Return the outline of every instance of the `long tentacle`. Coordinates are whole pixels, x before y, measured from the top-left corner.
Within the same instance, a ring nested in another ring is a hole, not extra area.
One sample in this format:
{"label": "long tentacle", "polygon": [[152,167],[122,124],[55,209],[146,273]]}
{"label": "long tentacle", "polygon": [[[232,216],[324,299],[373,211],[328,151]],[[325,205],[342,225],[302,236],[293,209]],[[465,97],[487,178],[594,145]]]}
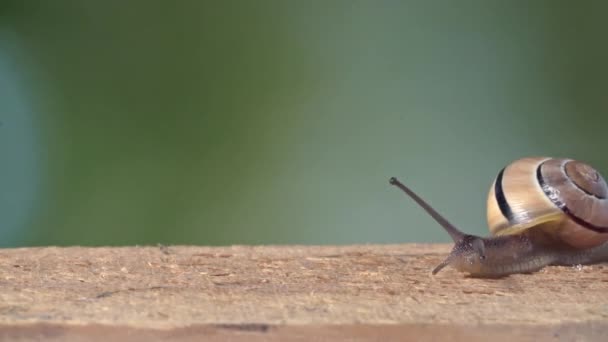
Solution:
{"label": "long tentacle", "polygon": [[391,177],[389,183],[399,188],[408,195],[418,204],[434,219],[446,230],[453,240],[455,242],[457,242],[463,238],[466,235],[449,222],[425,201],[414,192],[403,184],[396,177]]}

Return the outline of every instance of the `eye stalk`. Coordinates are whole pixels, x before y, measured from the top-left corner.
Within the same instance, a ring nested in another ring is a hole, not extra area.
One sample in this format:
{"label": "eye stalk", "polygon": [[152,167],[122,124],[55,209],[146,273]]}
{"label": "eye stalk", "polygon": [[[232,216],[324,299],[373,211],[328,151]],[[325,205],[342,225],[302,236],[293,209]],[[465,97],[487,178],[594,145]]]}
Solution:
{"label": "eye stalk", "polygon": [[390,184],[396,186],[409,196],[446,230],[453,240],[455,242],[457,242],[463,238],[465,234],[453,225],[446,219],[441,215],[430,205],[419,196],[413,191],[407,187],[396,178],[392,176],[389,181]]}
{"label": "eye stalk", "polygon": [[485,245],[483,238],[477,236],[466,234],[453,225],[435,210],[434,208],[396,178],[392,177],[389,181],[390,184],[399,188],[416,202],[420,206],[438,223],[446,230],[453,240],[455,244],[451,252],[446,259],[436,266],[432,273],[433,275],[438,273],[442,269],[447,266],[453,264],[466,262],[465,260],[481,262],[486,258]]}

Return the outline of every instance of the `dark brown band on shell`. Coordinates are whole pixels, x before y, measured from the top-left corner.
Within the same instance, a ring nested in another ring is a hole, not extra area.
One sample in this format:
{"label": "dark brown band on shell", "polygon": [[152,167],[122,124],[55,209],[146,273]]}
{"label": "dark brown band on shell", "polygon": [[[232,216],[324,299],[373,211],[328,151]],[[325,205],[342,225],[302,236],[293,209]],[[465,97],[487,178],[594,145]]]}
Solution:
{"label": "dark brown band on shell", "polygon": [[[574,214],[572,211],[563,200],[559,190],[548,184],[543,175],[542,169],[546,162],[542,162],[537,168],[536,173],[536,177],[539,184],[546,196],[550,199],[553,204],[557,207],[576,223],[585,228],[600,233],[608,233],[608,227],[596,225]],[[575,182],[571,182],[576,188],[583,192],[588,196],[592,196],[599,199],[600,197],[594,194],[590,193]],[[565,167],[564,169],[564,174],[566,174]],[[567,174],[566,177],[570,177]]]}
{"label": "dark brown band on shell", "polygon": [[506,167],[499,172],[495,182],[494,188],[495,196],[498,206],[503,216],[510,222],[512,222],[514,218],[514,214],[505,196],[502,183],[503,177],[504,172]]}

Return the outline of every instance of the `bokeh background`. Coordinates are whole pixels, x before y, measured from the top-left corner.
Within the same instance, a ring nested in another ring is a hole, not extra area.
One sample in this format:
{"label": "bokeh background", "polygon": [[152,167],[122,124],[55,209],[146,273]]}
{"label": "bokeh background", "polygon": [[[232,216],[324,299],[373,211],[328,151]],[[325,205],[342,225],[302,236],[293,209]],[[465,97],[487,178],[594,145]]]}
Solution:
{"label": "bokeh background", "polygon": [[500,168],[517,157],[532,155],[565,156],[587,161],[607,175],[608,73],[608,3],[604,1],[268,1],[161,1],[3,0],[0,4],[0,246],[50,245],[225,244],[315,244],[447,242],[450,238],[413,203],[387,184],[390,175],[402,178],[456,224],[471,233],[486,234],[485,205],[488,188]]}

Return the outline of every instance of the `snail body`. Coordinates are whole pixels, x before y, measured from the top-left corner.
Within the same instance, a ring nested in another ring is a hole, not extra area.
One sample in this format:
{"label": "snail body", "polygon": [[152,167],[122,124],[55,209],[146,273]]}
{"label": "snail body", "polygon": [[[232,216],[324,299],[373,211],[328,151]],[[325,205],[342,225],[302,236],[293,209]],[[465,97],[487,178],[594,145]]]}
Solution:
{"label": "snail body", "polygon": [[492,185],[487,198],[487,219],[491,237],[481,237],[464,233],[449,222],[419,196],[395,178],[391,178],[390,183],[404,191],[440,224],[456,243],[448,257],[433,270],[434,275],[447,265],[476,277],[500,277],[515,273],[529,273],[537,271],[548,265],[578,265],[608,262],[608,187],[603,177],[589,165],[572,159],[541,157],[533,157],[516,160],[501,170]]}

